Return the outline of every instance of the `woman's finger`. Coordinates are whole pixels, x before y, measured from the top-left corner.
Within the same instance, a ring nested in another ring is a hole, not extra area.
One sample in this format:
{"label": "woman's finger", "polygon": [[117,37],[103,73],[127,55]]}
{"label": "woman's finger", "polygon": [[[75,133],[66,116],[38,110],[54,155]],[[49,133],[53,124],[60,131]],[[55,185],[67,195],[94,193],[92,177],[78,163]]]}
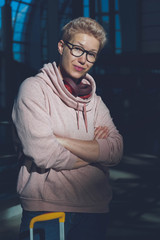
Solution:
{"label": "woman's finger", "polygon": [[108,128],[105,126],[102,126],[98,127],[95,129],[94,136],[95,139],[102,139],[107,137],[108,135]]}

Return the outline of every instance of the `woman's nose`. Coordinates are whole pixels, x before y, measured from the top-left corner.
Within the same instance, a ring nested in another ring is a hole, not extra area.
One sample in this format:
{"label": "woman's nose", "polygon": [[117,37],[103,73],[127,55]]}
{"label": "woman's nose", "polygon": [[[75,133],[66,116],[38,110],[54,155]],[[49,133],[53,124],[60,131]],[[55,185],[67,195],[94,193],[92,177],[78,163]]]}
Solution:
{"label": "woman's nose", "polygon": [[86,59],[87,57],[85,52],[83,55],[79,57],[79,62],[82,64],[86,64],[84,63],[88,60]]}

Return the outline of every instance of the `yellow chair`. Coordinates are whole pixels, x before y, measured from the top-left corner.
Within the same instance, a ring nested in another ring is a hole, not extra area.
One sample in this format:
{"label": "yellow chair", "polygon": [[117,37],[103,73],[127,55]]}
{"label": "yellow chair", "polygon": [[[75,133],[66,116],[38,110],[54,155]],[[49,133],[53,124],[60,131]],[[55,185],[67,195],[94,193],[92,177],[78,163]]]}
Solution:
{"label": "yellow chair", "polygon": [[33,230],[34,224],[35,222],[46,221],[59,218],[59,224],[60,236],[60,240],[65,240],[64,231],[65,214],[64,212],[63,212],[50,212],[52,213],[47,213],[39,215],[31,219],[29,227],[30,229],[30,240],[33,240]]}

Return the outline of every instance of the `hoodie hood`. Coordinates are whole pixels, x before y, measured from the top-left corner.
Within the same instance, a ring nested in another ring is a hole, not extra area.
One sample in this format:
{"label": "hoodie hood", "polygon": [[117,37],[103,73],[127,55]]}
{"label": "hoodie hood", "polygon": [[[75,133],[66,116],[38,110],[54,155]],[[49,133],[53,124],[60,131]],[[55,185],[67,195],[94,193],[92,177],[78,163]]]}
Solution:
{"label": "hoodie hood", "polygon": [[60,74],[55,62],[51,63],[49,63],[44,65],[44,66],[37,75],[37,77],[39,77],[43,79],[46,83],[46,84],[50,86],[53,91],[58,97],[62,99],[62,100],[66,105],[79,111],[86,111],[86,112],[91,110],[93,105],[93,97],[95,93],[96,89],[95,83],[93,78],[88,74],[87,73],[83,80],[82,81],[83,83],[91,85],[92,89],[91,96],[87,99],[81,99],[83,98],[73,96],[66,88],[64,84],[63,80]]}

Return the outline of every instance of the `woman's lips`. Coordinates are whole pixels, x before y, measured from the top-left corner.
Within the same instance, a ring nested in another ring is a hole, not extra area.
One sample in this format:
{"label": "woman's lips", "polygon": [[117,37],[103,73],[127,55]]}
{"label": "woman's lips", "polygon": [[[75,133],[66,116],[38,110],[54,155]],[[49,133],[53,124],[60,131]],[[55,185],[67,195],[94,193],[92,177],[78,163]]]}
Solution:
{"label": "woman's lips", "polygon": [[77,66],[74,65],[75,70],[80,72],[84,70],[84,68]]}

